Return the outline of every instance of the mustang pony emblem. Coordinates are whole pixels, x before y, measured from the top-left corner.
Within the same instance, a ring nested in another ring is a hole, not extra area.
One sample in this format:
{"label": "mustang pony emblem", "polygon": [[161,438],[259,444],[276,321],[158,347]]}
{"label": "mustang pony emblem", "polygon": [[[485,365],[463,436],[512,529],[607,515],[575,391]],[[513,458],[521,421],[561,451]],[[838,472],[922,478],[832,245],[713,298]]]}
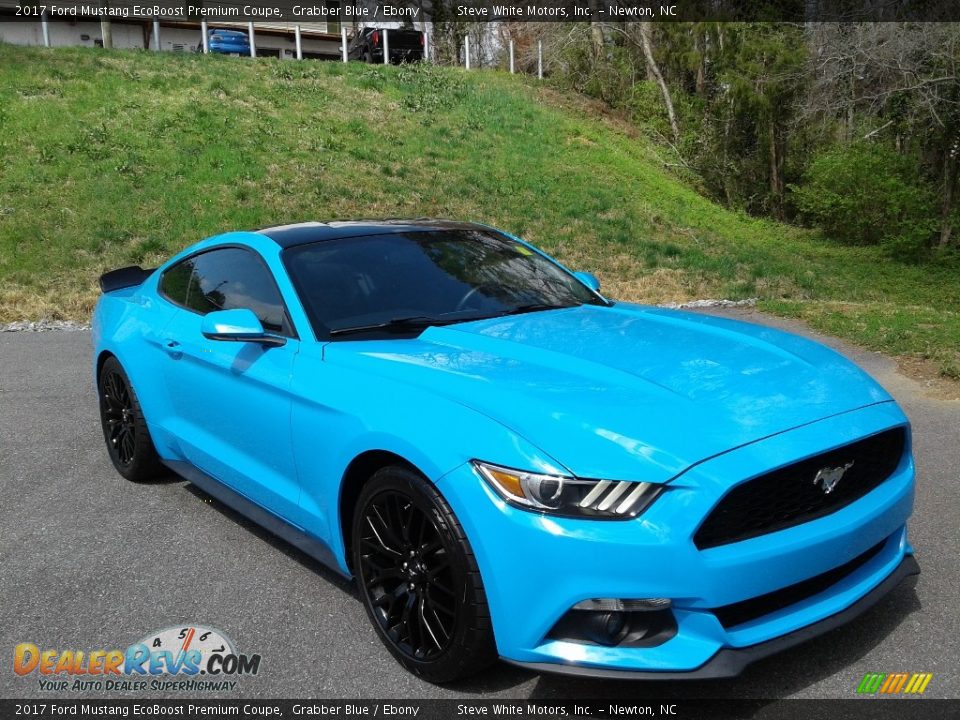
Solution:
{"label": "mustang pony emblem", "polygon": [[825,495],[833,491],[848,469],[854,465],[856,461],[852,461],[843,466],[832,468],[828,467],[819,469],[813,481],[814,485],[820,485]]}

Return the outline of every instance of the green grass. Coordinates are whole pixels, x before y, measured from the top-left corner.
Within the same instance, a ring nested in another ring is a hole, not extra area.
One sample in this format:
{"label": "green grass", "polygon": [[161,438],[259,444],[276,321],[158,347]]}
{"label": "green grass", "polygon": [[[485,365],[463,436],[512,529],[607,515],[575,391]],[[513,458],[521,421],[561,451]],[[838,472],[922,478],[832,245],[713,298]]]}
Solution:
{"label": "green grass", "polygon": [[444,216],[485,221],[529,238],[573,266],[597,271],[611,297],[649,302],[758,297],[764,309],[803,318],[813,326],[890,353],[917,355],[934,360],[944,374],[960,378],[960,268],[955,264],[906,265],[892,262],[875,249],[841,247],[801,230],[732,213],[703,198],[671,173],[657,148],[624,122],[602,115],[594,104],[520,76],[435,68],[418,69],[80,49],[51,50],[0,46],[0,320],[87,317],[96,298],[96,278],[103,270],[130,263],[152,265],[199,238],[223,231],[305,219],[395,216]]}

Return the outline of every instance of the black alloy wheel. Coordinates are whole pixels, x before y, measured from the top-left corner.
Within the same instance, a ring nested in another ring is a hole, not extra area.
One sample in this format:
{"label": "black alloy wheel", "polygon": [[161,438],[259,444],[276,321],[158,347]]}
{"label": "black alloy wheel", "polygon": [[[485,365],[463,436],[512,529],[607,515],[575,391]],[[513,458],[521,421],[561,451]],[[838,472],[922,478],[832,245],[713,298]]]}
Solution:
{"label": "black alloy wheel", "polygon": [[396,646],[405,654],[417,660],[433,660],[447,648],[452,637],[457,615],[456,595],[450,557],[440,538],[439,532],[429,517],[407,497],[395,491],[385,491],[372,498],[366,508],[363,520],[365,527],[361,532],[361,573],[370,596],[376,619]]}
{"label": "black alloy wheel", "polygon": [[120,465],[130,465],[135,457],[136,441],[131,394],[119,371],[115,370],[105,375],[101,395],[101,401],[107,429],[107,440]]}
{"label": "black alloy wheel", "polygon": [[162,473],[162,466],[153,444],[137,397],[124,370],[115,357],[110,357],[103,364],[99,377],[99,392],[101,424],[110,459],[119,473],[129,480],[140,481],[151,479]]}
{"label": "black alloy wheel", "polygon": [[355,515],[353,533],[353,560],[361,596],[382,641],[406,668],[432,682],[446,682],[477,673],[497,659],[485,595],[473,553],[455,516],[436,488],[418,474],[401,467],[389,467],[378,471],[362,490]]}

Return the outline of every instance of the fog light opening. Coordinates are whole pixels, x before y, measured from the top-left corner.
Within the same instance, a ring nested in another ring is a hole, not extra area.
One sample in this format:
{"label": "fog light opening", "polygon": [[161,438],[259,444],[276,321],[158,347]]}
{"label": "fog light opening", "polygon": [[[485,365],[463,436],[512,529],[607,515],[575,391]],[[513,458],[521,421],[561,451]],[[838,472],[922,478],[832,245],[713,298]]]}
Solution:
{"label": "fog light opening", "polygon": [[642,598],[640,599],[589,599],[579,602],[573,606],[573,610],[607,611],[616,612],[653,611],[669,609],[673,603],[667,598]]}
{"label": "fog light opening", "polygon": [[578,603],[559,620],[547,635],[549,639],[592,645],[630,647],[652,647],[662,644],[677,634],[676,620],[670,607],[670,601],[665,599],[643,600],[605,600],[595,599]]}
{"label": "fog light opening", "polygon": [[622,612],[589,612],[584,621],[584,626],[587,636],[597,644],[612,646],[617,645],[627,629],[627,614]]}

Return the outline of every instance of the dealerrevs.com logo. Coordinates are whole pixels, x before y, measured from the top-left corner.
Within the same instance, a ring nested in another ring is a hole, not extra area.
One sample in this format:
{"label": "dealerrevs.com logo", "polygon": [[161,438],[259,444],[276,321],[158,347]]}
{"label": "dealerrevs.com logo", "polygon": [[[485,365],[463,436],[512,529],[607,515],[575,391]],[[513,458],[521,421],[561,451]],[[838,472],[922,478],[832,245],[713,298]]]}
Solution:
{"label": "dealerrevs.com logo", "polygon": [[36,676],[40,691],[233,691],[238,683],[236,676],[257,675],[261,661],[260,654],[239,654],[230,640],[219,630],[193,625],[184,625],[151,633],[125,649],[64,650],[43,648],[32,642],[19,643],[14,650],[14,672],[23,677]]}

